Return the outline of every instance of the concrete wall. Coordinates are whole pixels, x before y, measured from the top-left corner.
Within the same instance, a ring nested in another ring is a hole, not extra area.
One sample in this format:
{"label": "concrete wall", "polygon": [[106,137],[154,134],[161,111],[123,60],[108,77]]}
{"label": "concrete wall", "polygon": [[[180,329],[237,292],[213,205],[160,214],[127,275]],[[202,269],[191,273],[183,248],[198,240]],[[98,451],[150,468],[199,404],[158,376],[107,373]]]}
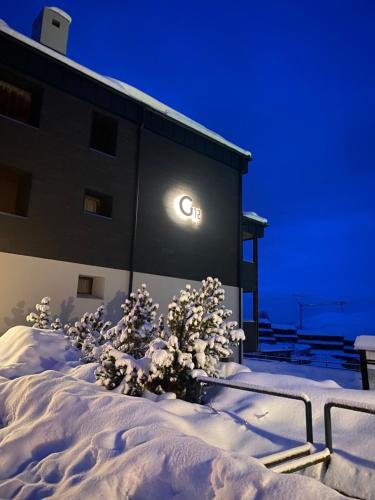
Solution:
{"label": "concrete wall", "polygon": [[[50,296],[52,300],[51,310],[54,314],[59,315],[64,322],[77,319],[86,311],[94,311],[102,302],[107,306],[108,319],[117,320],[121,317],[121,305],[128,291],[129,277],[129,271],[112,269],[68,262],[12,254],[0,252],[0,274],[1,278],[0,295],[0,335],[13,325],[26,324],[26,316],[44,296]],[[78,278],[80,274],[101,279],[102,290],[99,291],[100,298],[87,298],[77,297],[77,290]]]}

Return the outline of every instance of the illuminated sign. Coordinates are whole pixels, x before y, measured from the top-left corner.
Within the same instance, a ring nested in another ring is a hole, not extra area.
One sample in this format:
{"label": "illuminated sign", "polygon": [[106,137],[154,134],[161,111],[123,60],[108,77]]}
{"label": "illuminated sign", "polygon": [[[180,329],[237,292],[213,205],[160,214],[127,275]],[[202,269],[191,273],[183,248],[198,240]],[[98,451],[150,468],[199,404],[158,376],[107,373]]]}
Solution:
{"label": "illuminated sign", "polygon": [[179,198],[177,206],[178,210],[186,217],[191,219],[194,222],[200,222],[201,220],[202,212],[200,208],[196,207],[193,206],[193,201],[191,197],[187,195],[184,195]]}

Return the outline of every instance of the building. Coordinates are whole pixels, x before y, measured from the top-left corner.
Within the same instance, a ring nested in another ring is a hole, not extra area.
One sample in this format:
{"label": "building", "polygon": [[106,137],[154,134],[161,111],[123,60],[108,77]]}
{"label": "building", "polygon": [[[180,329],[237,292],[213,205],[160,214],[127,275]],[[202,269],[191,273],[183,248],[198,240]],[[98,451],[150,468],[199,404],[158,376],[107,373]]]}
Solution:
{"label": "building", "polygon": [[[195,286],[207,275],[218,276],[225,286],[228,306],[232,308],[236,319],[241,320],[243,270],[242,257],[242,229],[254,241],[263,234],[265,220],[242,215],[242,175],[247,172],[250,153],[131,86],[95,73],[66,57],[70,17],[58,8],[44,8],[35,22],[32,40],[0,22],[0,264],[1,271],[0,331],[24,322],[26,314],[43,295],[51,295],[53,308],[66,321],[105,302],[112,320],[119,317],[124,296],[143,282],[147,283],[152,295],[164,311],[172,295],[188,282]],[[246,288],[257,298],[257,264],[246,263]]]}

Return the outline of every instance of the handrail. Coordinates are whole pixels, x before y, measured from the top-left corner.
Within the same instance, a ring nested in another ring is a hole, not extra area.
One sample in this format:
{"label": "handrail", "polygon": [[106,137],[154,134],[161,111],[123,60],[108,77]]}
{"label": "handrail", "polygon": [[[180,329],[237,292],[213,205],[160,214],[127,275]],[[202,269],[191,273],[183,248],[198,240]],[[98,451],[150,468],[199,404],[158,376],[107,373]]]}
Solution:
{"label": "handrail", "polygon": [[326,447],[330,450],[331,454],[333,452],[332,431],[332,424],[331,409],[335,407],[337,408],[360,412],[375,415],[375,405],[344,400],[335,399],[331,399],[325,403],[324,408],[325,439]]}
{"label": "handrail", "polygon": [[311,401],[308,396],[302,393],[298,393],[281,389],[272,389],[265,387],[239,382],[232,382],[227,380],[204,376],[199,376],[196,380],[202,383],[227,387],[257,393],[266,394],[277,397],[302,401],[305,406],[305,408],[306,441],[313,444],[312,408]]}
{"label": "handrail", "polygon": [[306,365],[319,368],[321,367],[325,368],[358,371],[360,370],[360,361],[355,359],[349,360],[333,361],[329,359],[324,360],[320,359],[314,359],[308,356],[300,355],[297,353],[299,357],[294,357],[296,353],[288,353],[257,352],[251,353],[244,353],[244,358],[262,361],[280,361],[295,365]]}

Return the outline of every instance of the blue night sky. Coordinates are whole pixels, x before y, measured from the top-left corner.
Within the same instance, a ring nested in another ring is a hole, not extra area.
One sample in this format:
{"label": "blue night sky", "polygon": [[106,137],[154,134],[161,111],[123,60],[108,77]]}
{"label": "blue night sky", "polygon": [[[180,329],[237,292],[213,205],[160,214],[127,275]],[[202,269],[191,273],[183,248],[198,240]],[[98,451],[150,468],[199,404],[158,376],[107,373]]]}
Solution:
{"label": "blue night sky", "polygon": [[[260,244],[261,308],[267,308],[276,320],[293,320],[293,294],[322,301],[344,299],[354,303],[374,301],[375,274],[373,265],[375,192],[375,2],[363,0],[270,1],[266,0],[226,2],[217,0],[165,1],[58,1],[57,5],[73,16],[68,56],[99,72],[128,82],[220,133],[234,142],[252,151],[254,159],[244,180],[244,209],[253,210],[268,218],[271,224]],[[2,0],[0,16],[12,27],[30,36],[31,23],[45,2],[33,0]]]}

